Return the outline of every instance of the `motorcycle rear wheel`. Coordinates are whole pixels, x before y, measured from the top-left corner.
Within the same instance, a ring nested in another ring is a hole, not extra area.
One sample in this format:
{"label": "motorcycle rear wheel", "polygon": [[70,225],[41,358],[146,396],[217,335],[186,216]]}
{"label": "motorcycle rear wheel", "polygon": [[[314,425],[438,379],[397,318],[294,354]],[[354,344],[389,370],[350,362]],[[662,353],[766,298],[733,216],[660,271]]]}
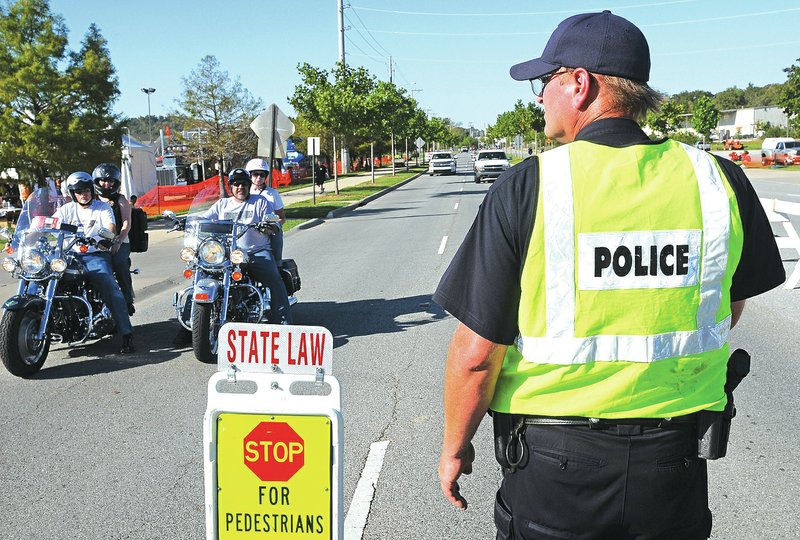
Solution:
{"label": "motorcycle rear wheel", "polygon": [[195,304],[192,320],[192,339],[193,351],[197,359],[201,362],[209,364],[215,363],[217,359],[215,353],[218,337],[219,327],[217,323],[217,315],[212,304]]}
{"label": "motorcycle rear wheel", "polygon": [[6,311],[0,322],[0,357],[7,370],[14,375],[20,377],[30,377],[39,371],[43,365],[49,352],[50,342],[50,335],[46,334],[44,340],[38,341],[34,338],[41,324],[42,312],[34,308],[30,308],[17,311]]}

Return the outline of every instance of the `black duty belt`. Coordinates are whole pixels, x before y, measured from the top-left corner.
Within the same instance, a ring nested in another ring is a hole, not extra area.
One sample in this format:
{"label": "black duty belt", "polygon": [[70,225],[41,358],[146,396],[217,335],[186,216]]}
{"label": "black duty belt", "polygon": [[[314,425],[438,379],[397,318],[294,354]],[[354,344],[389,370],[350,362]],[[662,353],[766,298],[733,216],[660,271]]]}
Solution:
{"label": "black duty belt", "polygon": [[697,424],[697,414],[690,414],[682,416],[669,418],[650,418],[614,419],[574,417],[521,416],[524,425],[561,426],[585,426],[594,429],[604,429],[619,426],[634,426],[664,428],[681,424]]}

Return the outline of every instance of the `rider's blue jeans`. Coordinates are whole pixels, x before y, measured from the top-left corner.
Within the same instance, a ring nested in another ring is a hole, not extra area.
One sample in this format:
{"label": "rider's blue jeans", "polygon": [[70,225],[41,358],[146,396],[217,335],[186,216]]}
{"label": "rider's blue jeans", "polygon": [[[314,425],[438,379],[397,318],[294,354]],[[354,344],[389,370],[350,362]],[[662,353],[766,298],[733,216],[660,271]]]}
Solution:
{"label": "rider's blue jeans", "polygon": [[250,254],[249,253],[250,261],[247,266],[247,271],[250,276],[270,289],[270,305],[271,313],[270,322],[276,324],[292,324],[292,319],[289,305],[287,292],[279,273],[270,249],[264,249]]}
{"label": "rider's blue jeans", "polygon": [[87,268],[88,278],[109,308],[117,327],[118,332],[122,335],[132,334],[132,327],[128,313],[127,305],[119,286],[114,277],[111,264],[111,254],[104,252],[85,253],[76,255]]}

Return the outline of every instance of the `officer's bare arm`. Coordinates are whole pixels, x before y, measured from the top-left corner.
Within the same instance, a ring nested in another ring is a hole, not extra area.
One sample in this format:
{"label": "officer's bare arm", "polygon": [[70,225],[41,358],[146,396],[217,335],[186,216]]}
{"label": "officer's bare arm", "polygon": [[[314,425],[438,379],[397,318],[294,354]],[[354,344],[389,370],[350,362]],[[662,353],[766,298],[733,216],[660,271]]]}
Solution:
{"label": "officer's bare arm", "polygon": [[731,302],[731,329],[736,325],[740,318],[744,309],[746,301],[743,300]]}
{"label": "officer's bare arm", "polygon": [[445,372],[444,395],[444,408],[445,416],[443,444],[439,467],[439,474],[442,491],[454,505],[460,508],[466,508],[467,502],[460,494],[457,481],[461,474],[470,474],[474,457],[471,441],[490,404],[507,346],[494,343],[483,338],[463,324],[459,324],[451,341]]}

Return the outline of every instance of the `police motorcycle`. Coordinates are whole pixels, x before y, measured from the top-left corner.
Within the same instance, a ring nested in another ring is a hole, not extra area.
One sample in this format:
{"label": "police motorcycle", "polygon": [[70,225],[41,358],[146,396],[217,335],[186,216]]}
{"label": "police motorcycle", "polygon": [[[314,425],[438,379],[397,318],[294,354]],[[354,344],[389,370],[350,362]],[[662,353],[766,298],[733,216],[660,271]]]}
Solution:
{"label": "police motorcycle", "polygon": [[3,304],[3,313],[0,322],[0,358],[9,372],[20,377],[32,376],[42,368],[52,343],[65,343],[72,346],[112,334],[115,330],[115,323],[99,292],[93,288],[87,277],[87,269],[71,249],[76,245],[83,253],[93,246],[104,251],[110,251],[115,236],[113,232],[102,227],[99,232],[100,240],[84,236],[80,227],[62,222],[52,214],[70,199],[52,196],[47,188],[39,188],[26,200],[13,235],[8,228],[0,228],[0,240],[7,242],[5,250],[8,255],[2,262],[2,268],[19,280],[17,293]]}
{"label": "police motorcycle", "polygon": [[[193,351],[198,360],[205,363],[216,363],[219,329],[227,322],[276,322],[270,309],[270,289],[252,279],[247,275],[248,253],[237,246],[237,241],[251,228],[266,234],[275,234],[279,221],[278,215],[271,214],[265,222],[250,224],[239,223],[235,220],[211,220],[201,216],[218,198],[218,190],[202,190],[195,198],[186,217],[179,217],[167,209],[162,215],[174,222],[173,230],[184,230],[184,245],[179,256],[187,265],[184,275],[192,283],[175,294],[173,300],[177,318],[182,327],[191,332]],[[284,259],[279,271],[288,294],[290,307],[297,302],[295,295],[301,285],[297,266],[292,259]]]}

